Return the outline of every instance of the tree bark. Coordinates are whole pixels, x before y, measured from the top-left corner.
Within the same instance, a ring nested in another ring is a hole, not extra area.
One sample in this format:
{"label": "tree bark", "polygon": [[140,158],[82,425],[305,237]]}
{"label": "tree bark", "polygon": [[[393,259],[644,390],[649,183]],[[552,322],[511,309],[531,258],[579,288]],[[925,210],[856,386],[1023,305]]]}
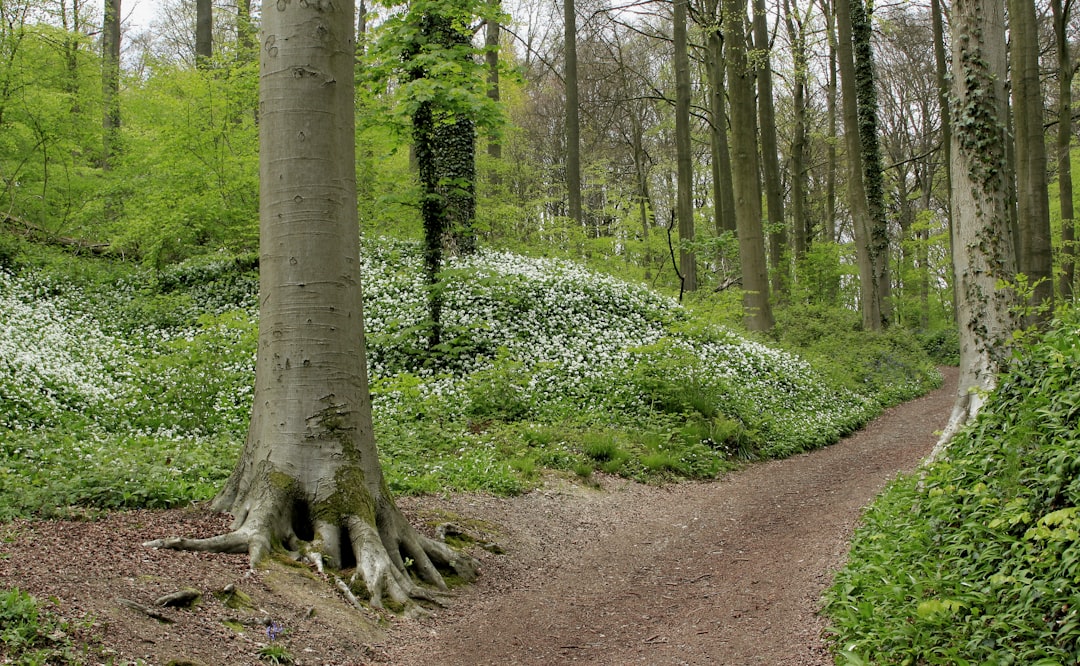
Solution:
{"label": "tree bark", "polygon": [[104,108],[103,119],[103,149],[101,163],[103,170],[107,171],[111,169],[114,156],[118,148],[118,137],[121,120],[119,98],[120,59],[121,35],[120,29],[121,9],[121,0],[104,0],[104,19],[102,35],[102,60],[103,104]]}
{"label": "tree bark", "polygon": [[442,544],[415,533],[397,508],[383,478],[373,433],[364,344],[354,160],[354,33],[352,0],[329,3],[281,3],[264,0],[260,84],[260,319],[253,412],[247,440],[237,467],[211,506],[234,514],[233,532],[208,539],[174,538],[148,542],[147,546],[222,552],[247,552],[253,566],[279,545],[306,555],[320,570],[324,562],[338,567],[350,549],[375,608],[386,596],[402,604],[415,597],[431,597],[406,573],[405,558],[410,558],[421,577],[441,590],[446,587],[436,566],[447,566],[470,578],[476,572],[472,562]]}
{"label": "tree bark", "polygon": [[582,224],[582,201],[580,163],[580,134],[577,47],[576,14],[574,0],[564,0],[564,41],[565,61],[564,66],[565,104],[566,176],[568,211],[568,216],[578,224]]}
{"label": "tree bark", "polygon": [[753,74],[747,64],[745,27],[746,7],[737,0],[724,0],[724,32],[727,74],[727,87],[730,103],[731,143],[733,161],[740,166],[732,171],[732,176],[744,293],[744,308],[747,326],[750,330],[763,331],[771,329],[774,324],[770,301],[768,276],[765,253],[758,171]]}
{"label": "tree bark", "polygon": [[1031,324],[1046,321],[1052,314],[1054,289],[1048,195],[1046,146],[1043,125],[1043,99],[1039,75],[1039,42],[1034,3],[1029,0],[1008,0],[1011,73],[1015,135],[1017,214],[1019,234],[1017,270],[1027,277],[1032,293],[1027,321]]}
{"label": "tree bark", "polygon": [[793,11],[790,0],[784,0],[784,10],[785,22],[791,44],[794,69],[793,78],[793,125],[791,147],[791,201],[794,259],[797,267],[805,256],[811,236],[806,213],[806,88],[808,77],[808,65],[806,51],[805,21]]}
{"label": "tree bark", "polygon": [[952,91],[954,119],[952,137],[952,206],[954,218],[954,269],[958,298],[957,306],[961,345],[960,379],[956,403],[949,422],[931,457],[939,456],[958,429],[978,413],[987,391],[993,390],[998,372],[1009,356],[1009,341],[1015,325],[1012,312],[1014,301],[1011,291],[999,288],[999,282],[1013,280],[1014,252],[1010,237],[1006,197],[1006,66],[1003,4],[995,0],[954,0],[952,7]]}
{"label": "tree bark", "polygon": [[[711,121],[710,142],[714,208],[714,223],[715,231],[718,236],[726,232],[736,232],[734,197],[732,187],[727,114],[725,108],[725,82],[722,28],[718,23],[710,29],[707,40],[707,73],[709,84],[709,108]],[[718,17],[718,7],[713,7],[710,15]]]}
{"label": "tree bark", "polygon": [[[485,60],[488,70],[488,87],[487,92],[488,96],[493,102],[498,103],[501,95],[500,86],[499,57],[501,26],[497,20],[490,18],[486,20],[485,37]],[[494,136],[488,140],[488,156],[495,160],[501,159],[502,153],[502,144],[499,138]],[[493,180],[498,184],[498,177],[497,172]]]}
{"label": "tree bark", "polygon": [[255,58],[255,27],[252,21],[251,12],[251,0],[237,0],[237,40],[242,54],[242,59],[246,62]]}
{"label": "tree bark", "polygon": [[690,69],[687,39],[687,28],[688,0],[674,0],[673,26],[674,66],[676,85],[675,125],[677,176],[677,202],[676,209],[680,242],[679,255],[680,272],[682,277],[682,290],[690,292],[697,291],[697,269],[695,252],[686,244],[693,242],[695,235],[693,201],[693,179],[690,128]]}
{"label": "tree bark", "polygon": [[200,69],[209,69],[212,55],[212,34],[213,30],[212,9],[212,0],[196,0],[196,21],[195,48],[196,66]]}
{"label": "tree bark", "polygon": [[[945,47],[943,14],[940,0],[931,0],[931,15],[934,46],[936,78],[938,93],[938,103],[941,119],[941,133],[945,168],[945,178],[946,190],[949,194],[949,199],[946,203],[946,216],[950,239],[954,237],[951,201],[952,185],[950,164],[952,152],[951,129],[952,124],[949,97]],[[956,286],[954,281],[953,286],[953,316],[955,319]],[[949,250],[950,266],[953,261],[953,245],[950,241]]]}
{"label": "tree bark", "polygon": [[753,27],[757,88],[760,147],[767,213],[767,220],[772,280],[771,284],[773,297],[781,301],[786,296],[790,277],[787,262],[787,238],[779,160],[775,112],[773,96],[769,33],[766,20],[764,0],[753,0]]}
{"label": "tree bark", "polygon": [[[826,93],[827,99],[826,120],[827,124],[826,147],[826,189],[825,218],[823,226],[823,236],[827,242],[836,243],[840,240],[837,227],[837,212],[836,199],[838,164],[837,156],[838,126],[837,101],[839,97],[837,51],[837,42],[835,24],[835,15],[828,0],[820,0],[825,17],[828,46],[828,77]],[[839,285],[835,285],[831,290],[836,294]]]}
{"label": "tree bark", "polygon": [[1071,89],[1074,72],[1067,32],[1072,0],[1050,0],[1053,18],[1057,59],[1058,93],[1058,124],[1056,142],[1057,171],[1062,223],[1061,238],[1062,243],[1061,274],[1059,291],[1061,298],[1067,301],[1073,299],[1075,286],[1075,267],[1077,252],[1075,234],[1075,220],[1071,163],[1072,115],[1072,96]]}
{"label": "tree bark", "polygon": [[862,147],[860,136],[850,8],[850,2],[861,2],[861,0],[836,0],[837,52],[841,86],[841,100],[847,163],[847,195],[854,231],[854,237],[860,280],[860,307],[864,329],[881,330],[883,326],[883,313],[871,245],[871,214],[865,189]]}

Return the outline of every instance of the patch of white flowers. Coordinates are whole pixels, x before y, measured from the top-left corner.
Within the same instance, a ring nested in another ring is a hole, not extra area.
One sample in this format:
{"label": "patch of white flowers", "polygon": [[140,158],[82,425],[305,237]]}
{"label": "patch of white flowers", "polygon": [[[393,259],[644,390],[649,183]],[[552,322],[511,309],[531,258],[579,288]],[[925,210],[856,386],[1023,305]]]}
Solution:
{"label": "patch of white flowers", "polygon": [[124,391],[123,372],[132,364],[122,341],[105,332],[93,315],[79,312],[72,304],[82,296],[76,289],[60,294],[50,294],[38,285],[0,271],[0,427],[18,430],[51,424],[60,413],[67,411],[106,410]]}

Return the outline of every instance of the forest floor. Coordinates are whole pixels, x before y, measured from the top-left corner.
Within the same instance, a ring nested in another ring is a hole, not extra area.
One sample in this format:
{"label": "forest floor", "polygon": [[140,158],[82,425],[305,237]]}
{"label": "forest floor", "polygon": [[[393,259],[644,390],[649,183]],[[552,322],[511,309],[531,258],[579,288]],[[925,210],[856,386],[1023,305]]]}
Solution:
{"label": "forest floor", "polygon": [[[527,495],[510,498],[457,494],[402,499],[399,504],[419,527],[452,521],[474,538],[499,545],[501,555],[478,548],[482,577],[428,617],[412,618],[353,610],[329,586],[306,569],[279,563],[248,573],[246,557],[149,550],[138,545],[144,540],[178,534],[204,537],[225,530],[227,518],[198,509],[117,513],[86,521],[19,521],[0,525],[0,589],[17,585],[74,622],[59,639],[95,646],[89,663],[219,666],[268,663],[269,655],[287,652],[295,664],[388,664],[404,666],[604,664],[817,666],[834,663],[822,638],[826,623],[817,613],[821,595],[844,560],[861,509],[899,472],[911,470],[929,453],[951,410],[956,386],[956,369],[946,369],[946,385],[931,394],[893,408],[839,444],[788,459],[751,465],[716,481],[653,487],[609,477],[597,478],[591,487],[555,478]],[[187,588],[203,592],[202,601],[192,609],[153,606],[157,598]],[[228,604],[228,585],[250,597],[251,604]],[[266,633],[267,622],[283,631],[272,642]]]}

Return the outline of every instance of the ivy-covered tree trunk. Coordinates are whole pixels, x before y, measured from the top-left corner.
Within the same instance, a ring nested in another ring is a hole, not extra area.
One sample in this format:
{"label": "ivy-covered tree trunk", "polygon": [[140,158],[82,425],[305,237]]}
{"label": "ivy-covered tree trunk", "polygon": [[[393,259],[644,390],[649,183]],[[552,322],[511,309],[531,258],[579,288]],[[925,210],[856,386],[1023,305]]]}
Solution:
{"label": "ivy-covered tree trunk", "polygon": [[260,324],[253,411],[247,440],[237,467],[211,506],[234,514],[233,532],[208,539],[171,538],[147,543],[152,547],[248,553],[253,566],[278,546],[304,555],[317,566],[342,564],[350,550],[375,607],[386,597],[402,603],[429,594],[412,581],[404,562],[409,558],[420,576],[440,589],[446,588],[437,566],[447,566],[470,578],[476,572],[471,560],[414,531],[397,508],[383,478],[373,433],[364,344],[354,160],[353,1],[330,3],[285,3],[263,0],[260,90]]}
{"label": "ivy-covered tree trunk", "polygon": [[[442,299],[439,276],[444,255],[472,254],[476,248],[474,223],[475,213],[475,162],[476,128],[472,119],[441,106],[436,100],[422,100],[413,113],[413,135],[415,156],[422,193],[421,212],[425,237],[425,270],[429,288],[428,301],[429,318],[428,347],[434,350],[441,342],[441,324]],[[418,16],[415,41],[404,53],[410,61],[410,76],[414,82],[430,78],[433,87],[440,84],[430,65],[433,57],[448,61],[471,57],[470,36],[451,15],[429,11]]]}
{"label": "ivy-covered tree trunk", "polygon": [[1011,241],[1006,196],[1006,96],[1004,85],[1006,78],[1005,33],[1002,3],[997,0],[954,0],[952,7],[952,95],[953,103],[951,180],[952,186],[954,276],[957,284],[957,307],[961,346],[960,376],[956,407],[933,455],[939,455],[956,431],[979,411],[986,392],[994,388],[999,370],[1008,357],[1010,337],[1015,327],[1012,311],[1014,299],[1010,290],[1000,288],[1000,282],[1013,279],[1014,251]]}
{"label": "ivy-covered tree trunk", "polygon": [[873,274],[873,285],[880,323],[872,328],[888,327],[891,317],[891,283],[889,253],[890,246],[884,198],[884,174],[879,137],[878,105],[872,44],[872,30],[865,0],[846,0],[850,9],[851,35],[854,60],[854,71],[859,140],[865,192],[869,214],[868,224],[867,248]]}
{"label": "ivy-covered tree trunk", "polygon": [[880,292],[877,286],[878,274],[875,270],[875,260],[872,251],[872,222],[864,178],[862,144],[860,138],[857,88],[853,47],[851,5],[863,0],[836,0],[837,54],[840,76],[840,90],[847,169],[847,198],[853,226],[857,265],[859,271],[860,303],[863,325],[867,330],[881,330],[884,321]]}

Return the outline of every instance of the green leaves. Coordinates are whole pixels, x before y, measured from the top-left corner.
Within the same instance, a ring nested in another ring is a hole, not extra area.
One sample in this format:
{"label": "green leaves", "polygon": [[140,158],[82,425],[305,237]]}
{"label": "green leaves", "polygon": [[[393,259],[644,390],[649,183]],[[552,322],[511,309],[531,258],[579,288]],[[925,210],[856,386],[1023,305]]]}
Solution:
{"label": "green leaves", "polygon": [[[1080,576],[1080,465],[1077,454],[1075,397],[1080,390],[1080,372],[1071,360],[1080,348],[1080,318],[1074,308],[1063,312],[1053,329],[1028,345],[1010,366],[974,423],[957,436],[945,459],[925,470],[923,478],[898,480],[871,506],[855,538],[849,561],[828,593],[826,610],[833,621],[836,645],[881,664],[1057,664],[1074,663],[1080,651],[1080,626],[1076,614]],[[875,608],[869,615],[856,610],[863,603]]]}

